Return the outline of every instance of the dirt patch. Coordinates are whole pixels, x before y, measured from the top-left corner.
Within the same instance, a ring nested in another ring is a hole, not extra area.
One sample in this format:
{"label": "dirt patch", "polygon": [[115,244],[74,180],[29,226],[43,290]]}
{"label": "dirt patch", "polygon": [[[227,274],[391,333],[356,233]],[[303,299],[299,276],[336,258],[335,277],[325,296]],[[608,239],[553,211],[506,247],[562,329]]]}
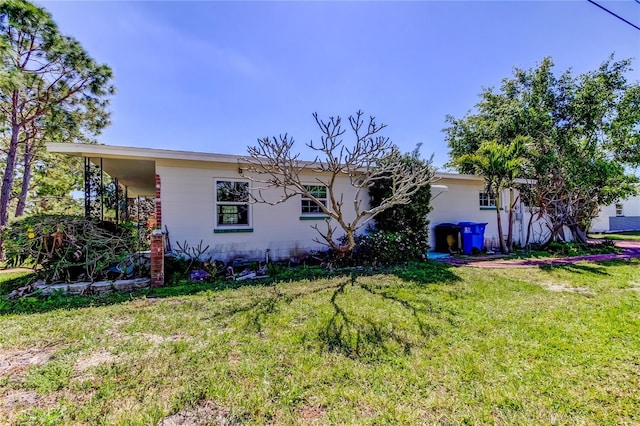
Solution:
{"label": "dirt patch", "polygon": [[307,405],[300,407],[296,407],[295,410],[297,417],[305,424],[324,424],[326,419],[326,409],[324,406],[317,404],[319,405]]}
{"label": "dirt patch", "polygon": [[74,371],[76,375],[80,375],[89,369],[100,365],[114,362],[117,358],[115,355],[105,350],[100,350],[97,352],[93,353],[86,357],[77,360],[74,366]]}
{"label": "dirt patch", "polygon": [[241,361],[242,357],[242,355],[237,351],[230,351],[228,354],[228,363],[231,367],[235,367],[239,365]]}
{"label": "dirt patch", "polygon": [[172,342],[180,340],[184,337],[177,335],[163,336],[154,334],[146,333],[142,333],[141,336],[151,343],[156,344],[154,345],[159,345],[166,342]]}
{"label": "dirt patch", "polygon": [[34,405],[38,402],[38,397],[36,391],[18,390],[10,390],[4,395],[3,400],[3,405],[9,407],[13,407],[17,408],[22,407],[26,407]]}
{"label": "dirt patch", "polygon": [[0,425],[8,425],[17,424],[17,420],[20,414],[27,412],[33,408],[44,409],[55,406],[58,402],[58,397],[59,393],[55,392],[47,395],[39,395],[34,391],[19,389],[14,390],[8,390],[0,399]]}
{"label": "dirt patch", "polygon": [[182,425],[187,426],[212,425],[210,424],[225,425],[229,425],[233,422],[229,419],[230,409],[216,407],[213,403],[206,401],[191,409],[183,410],[160,421],[159,426],[178,426]]}
{"label": "dirt patch", "polygon": [[560,283],[542,283],[543,287],[552,292],[570,292],[588,295],[592,296],[596,293],[585,287],[572,287],[568,285]]}
{"label": "dirt patch", "polygon": [[33,269],[27,268],[12,268],[8,269],[0,269],[0,274],[9,274],[22,273],[33,272]]}
{"label": "dirt patch", "polygon": [[0,376],[7,376],[12,377],[20,374],[32,366],[36,366],[43,365],[51,359],[56,348],[52,347],[46,347],[44,348],[34,348],[23,350],[8,350],[0,349]]}
{"label": "dirt patch", "polygon": [[37,406],[39,402],[39,398],[35,391],[17,390],[9,390],[0,400],[0,424],[14,424],[19,413],[33,406]]}
{"label": "dirt patch", "polygon": [[640,292],[640,282],[632,281],[633,282],[629,282],[629,287],[627,287],[627,289],[633,291]]}

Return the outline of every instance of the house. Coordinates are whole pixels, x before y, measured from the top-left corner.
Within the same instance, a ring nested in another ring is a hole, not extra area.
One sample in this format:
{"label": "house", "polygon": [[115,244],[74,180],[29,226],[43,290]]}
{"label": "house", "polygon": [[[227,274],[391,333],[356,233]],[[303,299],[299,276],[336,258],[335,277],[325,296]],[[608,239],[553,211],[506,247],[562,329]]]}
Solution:
{"label": "house", "polygon": [[[125,189],[128,198],[140,196],[155,198],[157,222],[162,228],[166,226],[172,246],[187,241],[191,247],[200,243],[209,247],[208,257],[223,260],[236,257],[261,259],[268,255],[272,258],[287,258],[307,250],[324,249],[323,244],[313,241],[319,237],[312,225],[325,226],[326,218],[310,200],[298,197],[276,205],[251,203],[248,196],[253,184],[240,157],[232,155],[88,144],[48,143],[48,151],[85,158],[85,165],[89,162],[97,165]],[[432,226],[440,223],[465,221],[487,223],[484,242],[487,247],[498,247],[495,200],[485,194],[483,179],[477,176],[448,173],[439,173],[439,180],[433,187],[433,210],[429,216]],[[525,241],[527,216],[521,203],[517,203],[514,227],[514,240],[519,243]],[[353,199],[355,191],[346,177],[337,183],[337,191],[345,193],[345,200]],[[317,192],[320,199],[327,190],[315,181],[316,171],[308,170],[308,182]],[[503,232],[507,233],[507,214],[502,211],[504,227]],[[354,212],[348,210],[351,203],[345,203],[347,217]],[[266,195],[277,201],[278,194],[274,192]],[[508,192],[500,196],[508,200]]]}
{"label": "house", "polygon": [[[434,229],[438,224],[447,223],[472,222],[487,224],[484,231],[484,246],[489,249],[499,250],[499,244],[496,208],[496,200],[485,192],[484,180],[481,176],[442,172],[437,175],[439,180],[432,188],[432,210],[428,216],[432,230],[430,242],[435,242],[435,234]],[[530,216],[529,210],[518,196],[518,192],[514,190],[513,239],[515,245],[524,245],[527,240],[527,232]],[[504,190],[498,195],[500,199],[503,237],[507,237],[509,216],[507,211],[504,207],[510,203],[510,195],[508,190]],[[534,217],[532,222],[532,231],[528,242],[538,242],[544,240],[548,233],[543,221],[539,221]]]}
{"label": "house", "polygon": [[[118,185],[125,188],[128,198],[140,196],[155,198],[157,226],[168,229],[172,248],[186,241],[191,246],[202,244],[209,247],[208,255],[215,259],[226,260],[231,257],[262,259],[268,254],[271,258],[288,258],[306,250],[323,249],[323,245],[312,240],[318,239],[318,233],[311,225],[325,226],[326,217],[308,200],[296,198],[277,205],[251,203],[247,193],[253,185],[239,156],[182,151],[87,144],[50,143],[46,146],[49,151],[82,157],[101,167],[104,172],[118,181]],[[346,177],[337,184],[336,189],[348,195],[355,192]],[[313,170],[308,170],[308,185],[317,186]],[[325,187],[318,187],[318,199],[327,194]],[[351,204],[345,202],[346,215],[350,215]],[[266,194],[276,201],[279,193]]]}
{"label": "house", "polygon": [[640,195],[636,195],[607,206],[601,208],[598,216],[592,221],[591,232],[601,233],[612,232],[640,230]]}

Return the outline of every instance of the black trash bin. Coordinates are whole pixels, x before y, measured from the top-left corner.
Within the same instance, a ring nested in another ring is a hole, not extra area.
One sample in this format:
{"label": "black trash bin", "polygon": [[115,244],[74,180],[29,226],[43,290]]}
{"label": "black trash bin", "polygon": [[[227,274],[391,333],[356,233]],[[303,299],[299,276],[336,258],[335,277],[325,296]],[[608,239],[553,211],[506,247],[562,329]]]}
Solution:
{"label": "black trash bin", "polygon": [[435,252],[448,253],[460,251],[459,242],[459,237],[461,226],[451,223],[443,223],[435,226]]}

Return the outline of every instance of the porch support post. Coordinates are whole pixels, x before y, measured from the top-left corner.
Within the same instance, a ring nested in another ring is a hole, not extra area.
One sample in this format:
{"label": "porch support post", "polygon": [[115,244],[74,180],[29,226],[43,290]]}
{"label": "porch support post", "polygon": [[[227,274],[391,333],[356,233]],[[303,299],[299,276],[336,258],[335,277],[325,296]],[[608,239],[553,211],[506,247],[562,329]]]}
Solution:
{"label": "porch support post", "polygon": [[88,157],[84,157],[84,166],[85,194],[85,218],[90,220],[91,216],[91,162]]}
{"label": "porch support post", "polygon": [[130,212],[129,206],[128,187],[129,186],[125,186],[125,188],[124,197],[126,202],[125,209],[126,207],[125,214],[125,220],[128,221],[130,220],[129,212]]}
{"label": "porch support post", "polygon": [[115,223],[119,225],[120,215],[120,202],[119,183],[118,178],[114,178],[113,180],[115,188]]}
{"label": "porch support post", "polygon": [[104,159],[100,158],[100,181],[99,185],[100,197],[100,217],[101,221],[104,221],[104,190],[103,169],[103,160]]}
{"label": "porch support post", "polygon": [[151,236],[151,250],[150,257],[151,287],[160,287],[164,285],[164,233],[160,230],[154,230]]}

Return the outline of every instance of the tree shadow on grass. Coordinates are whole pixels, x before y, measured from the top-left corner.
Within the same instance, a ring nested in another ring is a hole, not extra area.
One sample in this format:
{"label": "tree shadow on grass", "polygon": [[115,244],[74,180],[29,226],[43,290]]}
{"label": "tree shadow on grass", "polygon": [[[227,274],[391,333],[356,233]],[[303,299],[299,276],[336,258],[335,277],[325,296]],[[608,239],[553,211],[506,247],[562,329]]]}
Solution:
{"label": "tree shadow on grass", "polygon": [[404,308],[411,313],[414,320],[420,331],[421,335],[425,337],[438,335],[436,329],[431,325],[426,323],[421,319],[420,315],[431,315],[440,311],[430,302],[428,302],[428,306],[419,306],[419,304],[401,298],[389,292],[385,292],[381,290],[376,291],[373,287],[363,283],[359,286],[373,295],[399,304]]}
{"label": "tree shadow on grass", "polygon": [[[0,315],[43,313],[62,309],[67,310],[91,307],[106,306],[124,303],[137,299],[150,298],[158,299],[194,295],[208,291],[216,292],[245,287],[266,287],[290,281],[294,278],[313,280],[354,276],[369,276],[383,273],[394,274],[404,280],[411,281],[423,284],[442,282],[452,282],[460,279],[451,270],[452,266],[434,262],[426,262],[413,265],[394,267],[348,268],[333,270],[300,269],[297,278],[294,270],[289,271],[281,277],[277,276],[261,280],[227,281],[219,280],[213,282],[197,283],[187,282],[177,285],[141,290],[130,293],[114,293],[103,295],[69,295],[54,292],[51,296],[37,296],[27,297],[16,300],[6,300],[0,294]],[[23,276],[1,283],[0,287],[7,293],[15,288],[30,283],[28,277]],[[264,304],[266,311],[275,307],[269,308]],[[334,288],[335,284],[329,287]]]}
{"label": "tree shadow on grass", "polygon": [[[422,337],[428,338],[438,334],[437,328],[423,318],[429,315],[441,316],[442,311],[429,301],[422,303],[405,299],[397,295],[391,288],[387,291],[358,279],[361,275],[354,273],[349,280],[342,281],[333,293],[330,302],[333,309],[333,315],[319,333],[319,337],[328,351],[339,353],[353,359],[373,360],[388,356],[405,356],[410,354],[414,343],[397,331],[397,327],[389,326],[389,319],[385,317],[379,320],[358,313],[354,310],[348,311],[340,305],[338,298],[345,294],[345,289],[349,285],[362,289],[375,297],[379,297],[386,301],[398,304],[411,315]],[[429,283],[460,279],[454,274],[442,274],[449,268],[438,268],[435,274],[422,275],[426,279],[416,280],[414,274],[410,278],[412,282]],[[402,276],[409,272],[399,271]]]}
{"label": "tree shadow on grass", "polygon": [[28,271],[24,271],[26,272],[10,273],[6,274],[11,277],[7,279],[0,274],[0,277],[3,277],[2,282],[0,282],[0,295],[8,294],[12,291],[17,289],[20,287],[25,286],[35,280],[35,274]]}
{"label": "tree shadow on grass", "polygon": [[452,283],[461,281],[461,279],[454,271],[457,266],[446,263],[434,261],[426,261],[428,262],[411,263],[402,267],[397,267],[391,272],[397,277],[405,281],[420,284]]}
{"label": "tree shadow on grass", "polygon": [[556,270],[564,270],[572,273],[585,274],[591,274],[605,276],[610,276],[610,274],[606,271],[606,267],[611,265],[607,265],[597,264],[601,266],[582,264],[565,263],[561,264],[542,265],[538,267],[545,272],[550,272]]}
{"label": "tree shadow on grass", "polygon": [[344,293],[345,288],[349,283],[354,286],[358,276],[354,274],[350,279],[340,283],[334,291],[330,300],[334,312],[328,322],[319,332],[319,338],[327,351],[341,354],[352,359],[365,359],[372,360],[398,352],[409,354],[411,349],[411,343],[394,331],[369,318],[362,318],[343,309],[338,302],[338,297]]}

